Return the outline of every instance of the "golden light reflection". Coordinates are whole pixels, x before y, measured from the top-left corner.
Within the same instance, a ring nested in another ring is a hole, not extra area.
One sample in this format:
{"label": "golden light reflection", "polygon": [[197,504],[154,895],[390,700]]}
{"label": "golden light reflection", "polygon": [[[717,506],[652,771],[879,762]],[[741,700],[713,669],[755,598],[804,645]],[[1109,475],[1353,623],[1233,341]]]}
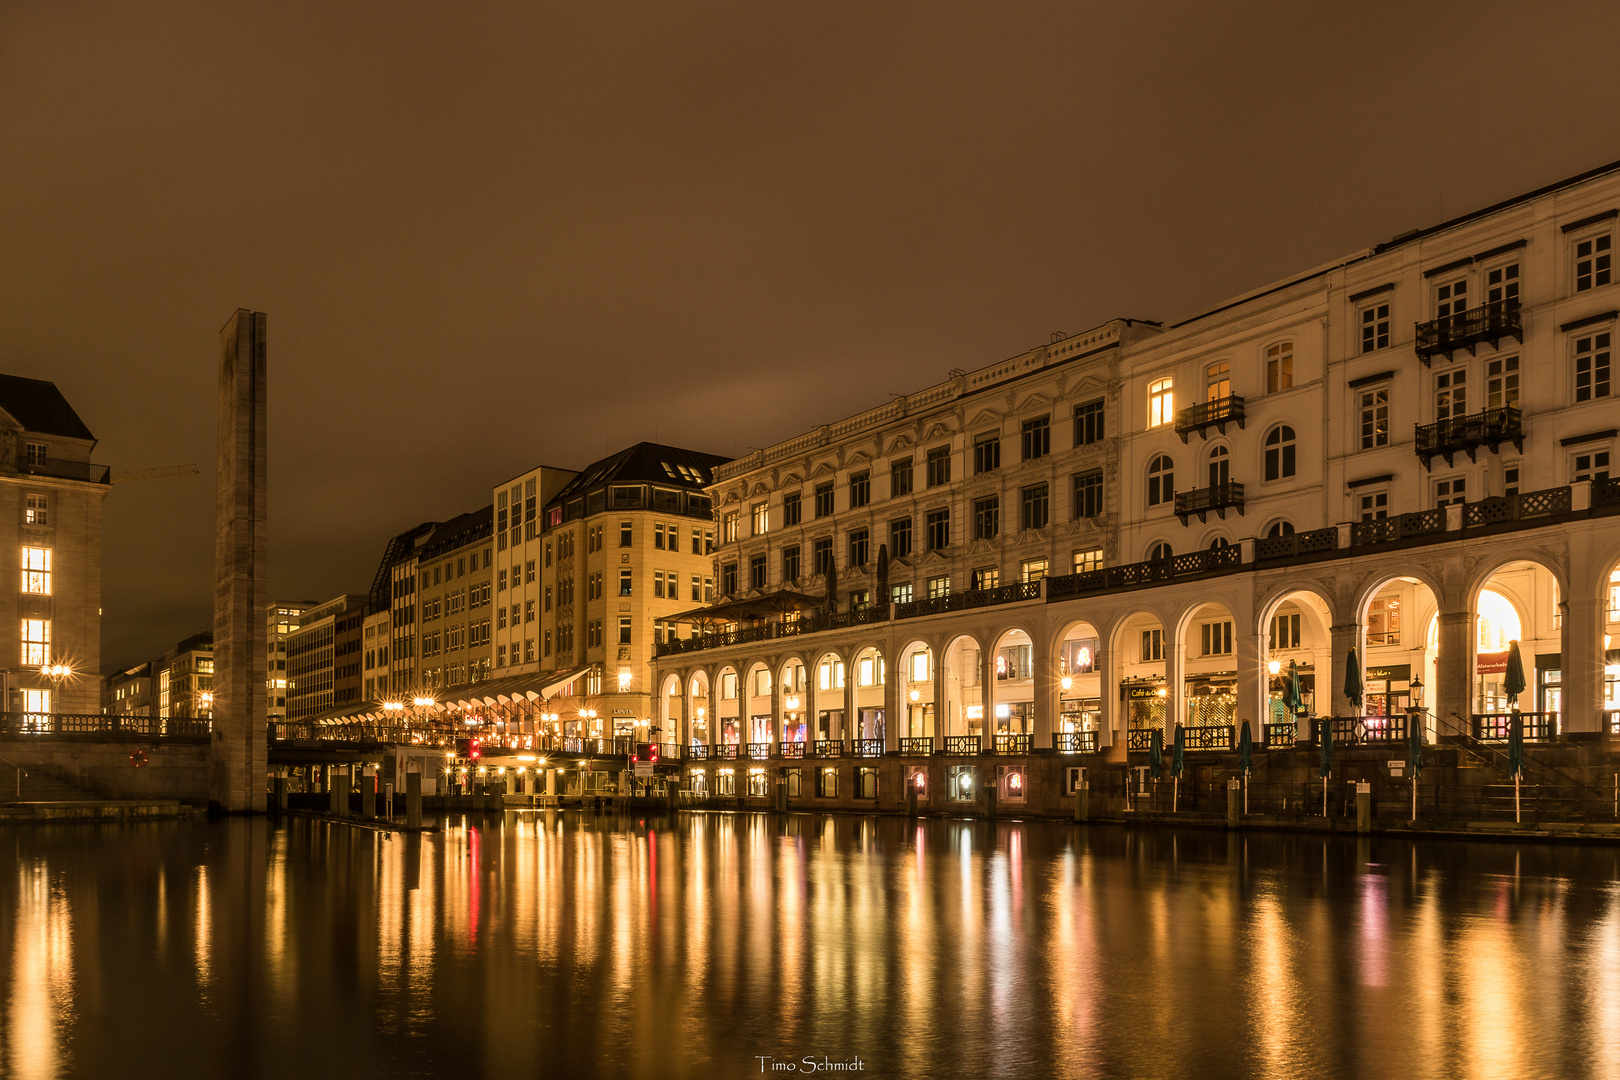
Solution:
{"label": "golden light reflection", "polygon": [[12,975],[5,1022],[7,1075],[23,1080],[55,1080],[65,1065],[61,1033],[73,1020],[73,970],[71,913],[66,897],[53,894],[45,863],[37,861],[20,867],[17,882],[17,901],[12,926]]}

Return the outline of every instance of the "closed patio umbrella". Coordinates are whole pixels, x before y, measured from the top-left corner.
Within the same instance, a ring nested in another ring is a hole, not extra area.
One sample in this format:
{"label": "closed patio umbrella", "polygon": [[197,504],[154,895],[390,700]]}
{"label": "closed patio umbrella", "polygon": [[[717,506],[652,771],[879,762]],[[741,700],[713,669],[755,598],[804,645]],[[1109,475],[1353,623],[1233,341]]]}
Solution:
{"label": "closed patio umbrella", "polygon": [[1510,700],[1510,709],[1515,712],[1519,711],[1518,698],[1527,687],[1527,683],[1520,648],[1519,640],[1511,640],[1509,646],[1503,688]]}
{"label": "closed patio umbrella", "polygon": [[827,610],[831,613],[835,613],[838,609],[837,578],[836,563],[829,557],[825,572]]}
{"label": "closed patio umbrella", "polygon": [[1359,716],[1363,701],[1363,685],[1362,674],[1356,649],[1352,646],[1349,650],[1346,659],[1343,693]]}
{"label": "closed patio umbrella", "polygon": [[1408,712],[1408,748],[1407,767],[1412,779],[1412,820],[1415,821],[1417,801],[1417,787],[1423,764],[1422,753],[1424,742],[1424,730],[1421,712],[1413,710]]}
{"label": "closed patio umbrella", "polygon": [[1512,713],[1510,719],[1508,743],[1509,770],[1513,777],[1515,785],[1515,823],[1521,822],[1520,787],[1525,764],[1522,717],[1516,709]]}
{"label": "closed patio umbrella", "polygon": [[880,607],[886,607],[890,601],[889,588],[889,557],[886,544],[880,544],[877,555],[876,568],[877,602]]}
{"label": "closed patio umbrella", "polygon": [[1173,796],[1173,812],[1179,808],[1179,779],[1185,768],[1185,727],[1178,723],[1175,730],[1170,771],[1174,781]]}
{"label": "closed patio umbrella", "polygon": [[1149,744],[1149,768],[1151,778],[1157,780],[1161,775],[1163,760],[1162,737],[1162,730],[1155,728],[1150,731]]}
{"label": "closed patio umbrella", "polygon": [[1250,721],[1246,719],[1241,724],[1239,739],[1239,764],[1244,780],[1244,813],[1247,814],[1248,800],[1248,782],[1252,766],[1253,748]]}
{"label": "closed patio umbrella", "polygon": [[[1297,725],[1299,713],[1303,705],[1302,687],[1297,662],[1291,660],[1289,664],[1288,673],[1284,682],[1282,701],[1285,708]],[[1298,733],[1296,728],[1296,738]]]}
{"label": "closed patio umbrella", "polygon": [[1332,770],[1333,735],[1331,718],[1319,718],[1318,727],[1318,737],[1320,752],[1320,773],[1323,783],[1323,816],[1327,817],[1328,795],[1328,779]]}

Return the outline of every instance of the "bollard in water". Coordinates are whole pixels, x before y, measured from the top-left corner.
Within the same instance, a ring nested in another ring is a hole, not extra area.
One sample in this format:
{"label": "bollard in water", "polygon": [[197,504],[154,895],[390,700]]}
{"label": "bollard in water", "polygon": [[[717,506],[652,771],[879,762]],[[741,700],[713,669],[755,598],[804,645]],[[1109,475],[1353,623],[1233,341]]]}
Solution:
{"label": "bollard in water", "polygon": [[1089,782],[1081,781],[1077,784],[1074,794],[1074,821],[1082,823],[1089,821]]}
{"label": "bollard in water", "polygon": [[1372,824],[1372,811],[1371,788],[1370,783],[1356,783],[1356,829],[1358,833],[1370,833]]}
{"label": "bollard in water", "polygon": [[918,816],[918,792],[915,782],[906,784],[907,798],[907,806],[908,816],[915,818]]}
{"label": "bollard in water", "polygon": [[274,781],[274,805],[277,813],[285,813],[288,809],[289,805],[288,778],[277,776]]}
{"label": "bollard in water", "polygon": [[995,819],[997,815],[997,793],[995,784],[989,783],[984,786],[985,816],[989,819]]}
{"label": "bollard in water", "polygon": [[376,815],[376,798],[374,774],[367,771],[361,774],[360,803],[360,814],[363,819],[373,819]]}
{"label": "bollard in water", "polygon": [[1229,780],[1226,814],[1226,823],[1228,828],[1238,828],[1240,821],[1241,795],[1241,782],[1237,779]]}
{"label": "bollard in water", "polygon": [[340,773],[332,778],[330,785],[330,810],[333,815],[339,817],[347,817],[349,810],[349,795],[350,781],[347,773]]}
{"label": "bollard in water", "polygon": [[422,825],[422,803],[421,784],[422,774],[418,772],[408,772],[406,776],[406,825],[408,829],[419,830]]}

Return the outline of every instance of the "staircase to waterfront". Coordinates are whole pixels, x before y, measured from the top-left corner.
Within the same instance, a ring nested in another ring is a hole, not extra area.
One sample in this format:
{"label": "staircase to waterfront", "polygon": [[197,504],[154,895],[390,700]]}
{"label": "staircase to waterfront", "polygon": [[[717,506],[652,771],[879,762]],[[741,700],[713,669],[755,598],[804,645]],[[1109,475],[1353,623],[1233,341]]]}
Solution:
{"label": "staircase to waterfront", "polygon": [[17,768],[9,763],[0,762],[0,804],[8,804],[42,802],[72,802],[95,801],[101,797],[71,783],[45,774],[37,770],[21,769],[19,778]]}

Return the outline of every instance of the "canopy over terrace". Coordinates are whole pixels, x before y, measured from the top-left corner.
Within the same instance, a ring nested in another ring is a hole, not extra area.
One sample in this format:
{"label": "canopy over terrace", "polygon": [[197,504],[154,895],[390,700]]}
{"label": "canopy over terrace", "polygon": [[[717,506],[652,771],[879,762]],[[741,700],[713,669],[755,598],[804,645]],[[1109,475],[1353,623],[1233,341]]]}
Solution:
{"label": "canopy over terrace", "polygon": [[445,689],[436,703],[438,707],[456,706],[463,709],[525,702],[542,701],[555,696],[569,685],[588,673],[593,665],[555,671],[507,676]]}
{"label": "canopy over terrace", "polygon": [[761,593],[744,596],[729,602],[691,609],[671,617],[671,621],[707,625],[716,623],[754,621],[783,616],[790,612],[799,613],[815,611],[826,605],[826,600],[792,590],[783,589],[773,593]]}

